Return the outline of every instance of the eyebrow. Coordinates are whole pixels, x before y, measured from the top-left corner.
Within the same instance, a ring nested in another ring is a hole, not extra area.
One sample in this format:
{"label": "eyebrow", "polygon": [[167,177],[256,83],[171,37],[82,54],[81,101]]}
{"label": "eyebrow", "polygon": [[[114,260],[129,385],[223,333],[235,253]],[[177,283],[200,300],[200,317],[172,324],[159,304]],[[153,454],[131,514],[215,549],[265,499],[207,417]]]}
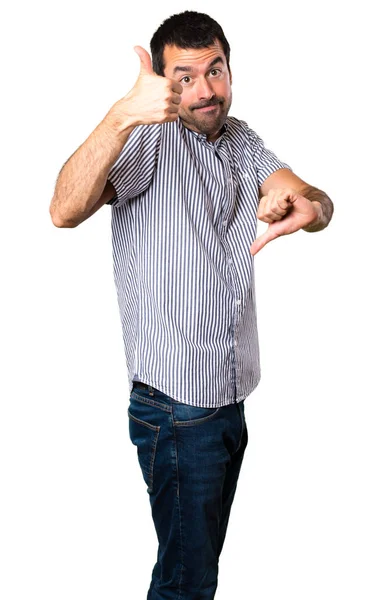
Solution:
{"label": "eyebrow", "polygon": [[[190,73],[194,71],[194,68],[189,66],[175,66],[173,70],[173,75],[175,75],[178,71],[181,72],[186,72]],[[223,58],[219,56],[212,60],[208,67],[208,70],[218,63],[224,64]]]}

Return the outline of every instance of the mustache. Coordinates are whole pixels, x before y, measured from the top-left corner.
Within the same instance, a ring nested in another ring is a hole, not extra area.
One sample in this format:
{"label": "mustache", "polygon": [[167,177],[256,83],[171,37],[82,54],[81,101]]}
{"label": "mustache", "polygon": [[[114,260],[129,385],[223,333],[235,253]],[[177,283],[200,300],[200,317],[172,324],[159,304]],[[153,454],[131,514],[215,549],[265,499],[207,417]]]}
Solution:
{"label": "mustache", "polygon": [[203,108],[211,106],[215,106],[223,102],[225,98],[215,97],[203,103],[192,105],[190,106],[190,110],[194,110],[196,109]]}

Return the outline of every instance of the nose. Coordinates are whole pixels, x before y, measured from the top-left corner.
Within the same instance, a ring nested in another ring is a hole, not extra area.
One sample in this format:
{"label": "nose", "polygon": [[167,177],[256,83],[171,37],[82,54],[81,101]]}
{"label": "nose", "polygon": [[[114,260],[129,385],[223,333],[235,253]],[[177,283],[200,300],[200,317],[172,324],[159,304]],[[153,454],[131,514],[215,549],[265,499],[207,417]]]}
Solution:
{"label": "nose", "polygon": [[210,84],[206,78],[207,77],[201,77],[197,82],[197,93],[198,97],[200,100],[205,99],[210,99],[214,96],[214,92]]}

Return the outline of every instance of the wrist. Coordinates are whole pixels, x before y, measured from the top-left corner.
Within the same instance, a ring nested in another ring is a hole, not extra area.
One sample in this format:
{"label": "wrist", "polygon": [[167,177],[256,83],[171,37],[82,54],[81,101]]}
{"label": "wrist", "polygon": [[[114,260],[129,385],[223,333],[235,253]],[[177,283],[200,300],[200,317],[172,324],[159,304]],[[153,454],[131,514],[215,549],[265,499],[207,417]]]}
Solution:
{"label": "wrist", "polygon": [[319,201],[314,200],[312,203],[313,208],[316,210],[316,214],[313,220],[309,224],[302,228],[305,231],[309,232],[313,232],[318,231],[324,228],[325,224],[324,223],[324,216],[323,212],[322,205]]}
{"label": "wrist", "polygon": [[138,123],[134,122],[133,118],[127,115],[123,115],[121,111],[114,105],[109,111],[103,120],[103,123],[113,136],[120,138],[128,137]]}

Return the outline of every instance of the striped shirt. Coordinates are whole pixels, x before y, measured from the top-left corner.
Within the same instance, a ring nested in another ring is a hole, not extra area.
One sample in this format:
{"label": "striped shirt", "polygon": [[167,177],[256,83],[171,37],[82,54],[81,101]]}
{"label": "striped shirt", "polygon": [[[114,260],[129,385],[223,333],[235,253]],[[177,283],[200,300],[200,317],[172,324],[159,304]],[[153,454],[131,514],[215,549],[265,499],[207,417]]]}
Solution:
{"label": "striped shirt", "polygon": [[206,136],[189,130],[180,120],[158,125],[141,125],[134,129],[109,173],[108,178],[116,190],[116,196],[110,201],[114,271],[130,387],[134,379],[147,383],[178,401],[200,407],[219,407],[244,400],[259,385],[260,368],[253,261],[249,248],[257,236],[258,189],[266,178],[277,169],[291,168],[263,146],[263,141],[245,122],[228,116],[220,136],[214,143],[208,142]]}

